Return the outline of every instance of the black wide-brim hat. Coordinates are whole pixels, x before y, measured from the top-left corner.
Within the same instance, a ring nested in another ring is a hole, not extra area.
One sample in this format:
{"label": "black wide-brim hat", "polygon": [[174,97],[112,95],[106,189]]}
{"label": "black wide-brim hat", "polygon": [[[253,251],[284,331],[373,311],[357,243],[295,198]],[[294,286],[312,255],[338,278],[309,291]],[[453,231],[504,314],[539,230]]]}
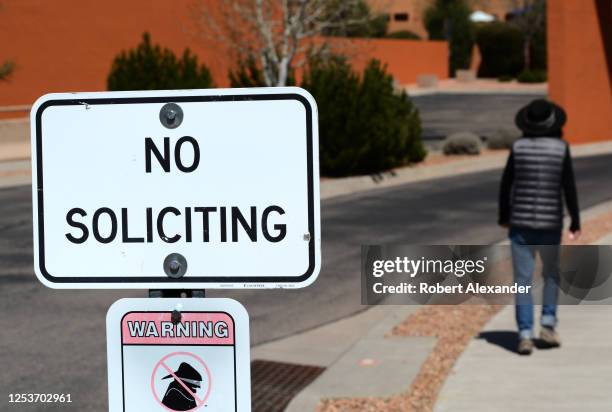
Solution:
{"label": "black wide-brim hat", "polygon": [[[202,381],[202,377],[200,373],[194,368],[186,362],[182,362],[177,370],[174,374],[179,378],[183,380],[187,381],[193,384],[195,384]],[[171,373],[161,379],[167,379],[173,377]]]}
{"label": "black wide-brim hat", "polygon": [[559,106],[554,103],[544,99],[535,99],[517,112],[515,119],[516,126],[523,131],[525,135],[539,135],[554,134],[558,133],[565,124],[567,119],[565,111]]}

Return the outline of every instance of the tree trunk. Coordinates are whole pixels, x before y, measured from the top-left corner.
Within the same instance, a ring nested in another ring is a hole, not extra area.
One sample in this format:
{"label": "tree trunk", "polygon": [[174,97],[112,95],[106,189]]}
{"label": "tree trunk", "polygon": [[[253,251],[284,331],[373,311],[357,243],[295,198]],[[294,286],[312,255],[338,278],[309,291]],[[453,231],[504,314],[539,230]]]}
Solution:
{"label": "tree trunk", "polygon": [[276,81],[274,73],[274,68],[272,64],[268,58],[264,56],[260,56],[260,60],[261,62],[264,79],[266,86],[271,87],[275,85]]}
{"label": "tree trunk", "polygon": [[286,86],[287,81],[288,73],[289,60],[286,58],[282,58],[281,61],[279,65],[278,72],[278,77],[276,86],[281,87]]}

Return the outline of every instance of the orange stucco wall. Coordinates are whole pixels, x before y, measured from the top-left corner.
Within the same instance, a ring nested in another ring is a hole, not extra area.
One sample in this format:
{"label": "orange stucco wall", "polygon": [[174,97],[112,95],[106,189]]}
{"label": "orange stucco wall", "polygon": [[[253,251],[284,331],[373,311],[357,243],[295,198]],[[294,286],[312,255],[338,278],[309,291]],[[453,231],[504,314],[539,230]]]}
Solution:
{"label": "orange stucco wall", "polygon": [[[610,57],[606,55],[606,42],[609,51],[612,35],[610,35],[610,23],[611,4],[610,0],[564,0],[548,0],[548,40],[549,94],[551,99],[564,107],[568,115],[568,121],[565,130],[565,135],[570,142],[586,142],[612,139],[612,80],[610,76]],[[598,5],[600,12],[608,15],[598,14]]]}
{"label": "orange stucco wall", "polygon": [[[2,41],[0,60],[12,59],[17,68],[8,81],[0,81],[0,107],[31,104],[37,97],[47,92],[105,90],[107,76],[114,56],[120,51],[134,46],[139,42],[144,31],[150,31],[153,41],[180,53],[186,47],[191,48],[209,67],[218,86],[228,86],[227,73],[233,63],[232,53],[202,35],[197,22],[202,3],[191,0],[167,1],[133,0],[3,0],[0,9],[0,37]],[[351,58],[359,65],[369,57],[376,57],[385,62],[400,84],[414,83],[418,74],[437,74],[442,78],[446,77],[446,43],[391,40],[373,40],[369,41],[355,41],[357,48],[351,48]]]}
{"label": "orange stucco wall", "polygon": [[332,46],[338,46],[340,50],[348,56],[356,70],[361,70],[371,58],[375,58],[386,64],[389,72],[393,75],[398,84],[403,85],[416,83],[417,77],[422,74],[432,74],[441,79],[448,79],[448,43],[443,41],[398,40],[394,39],[352,39],[348,40],[338,39],[331,40]]}

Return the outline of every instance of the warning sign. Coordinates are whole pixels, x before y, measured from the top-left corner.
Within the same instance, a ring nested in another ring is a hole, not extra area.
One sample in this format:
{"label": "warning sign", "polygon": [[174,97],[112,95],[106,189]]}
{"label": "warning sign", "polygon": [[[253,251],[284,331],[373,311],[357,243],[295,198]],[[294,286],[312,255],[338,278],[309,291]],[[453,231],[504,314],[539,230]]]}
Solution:
{"label": "warning sign", "polygon": [[192,411],[205,410],[241,412],[250,410],[249,342],[248,315],[238,302],[228,299],[167,299],[121,299],[110,308],[107,317],[108,361],[109,373],[109,407],[111,412],[160,411]]}

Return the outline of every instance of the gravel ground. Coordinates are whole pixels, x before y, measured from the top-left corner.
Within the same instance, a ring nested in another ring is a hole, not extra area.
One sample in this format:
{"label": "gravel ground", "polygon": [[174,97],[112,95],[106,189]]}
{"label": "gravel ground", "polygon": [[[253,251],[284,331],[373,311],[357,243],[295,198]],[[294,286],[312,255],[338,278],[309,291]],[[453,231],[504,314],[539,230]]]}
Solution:
{"label": "gravel ground", "polygon": [[570,241],[568,238],[568,234],[567,229],[563,234],[562,244],[572,244],[587,245],[593,243],[612,232],[612,212],[606,212],[581,222],[582,236],[576,241]]}
{"label": "gravel ground", "polygon": [[427,306],[420,309],[391,331],[391,335],[398,336],[433,336],[439,338],[432,352],[422,366],[420,371],[413,383],[406,392],[390,398],[366,398],[332,399],[323,401],[316,412],[347,412],[351,411],[374,412],[421,412],[432,411],[437,396],[450,370],[471,339],[477,335],[490,318],[500,310],[503,306],[471,305],[463,306]]}

